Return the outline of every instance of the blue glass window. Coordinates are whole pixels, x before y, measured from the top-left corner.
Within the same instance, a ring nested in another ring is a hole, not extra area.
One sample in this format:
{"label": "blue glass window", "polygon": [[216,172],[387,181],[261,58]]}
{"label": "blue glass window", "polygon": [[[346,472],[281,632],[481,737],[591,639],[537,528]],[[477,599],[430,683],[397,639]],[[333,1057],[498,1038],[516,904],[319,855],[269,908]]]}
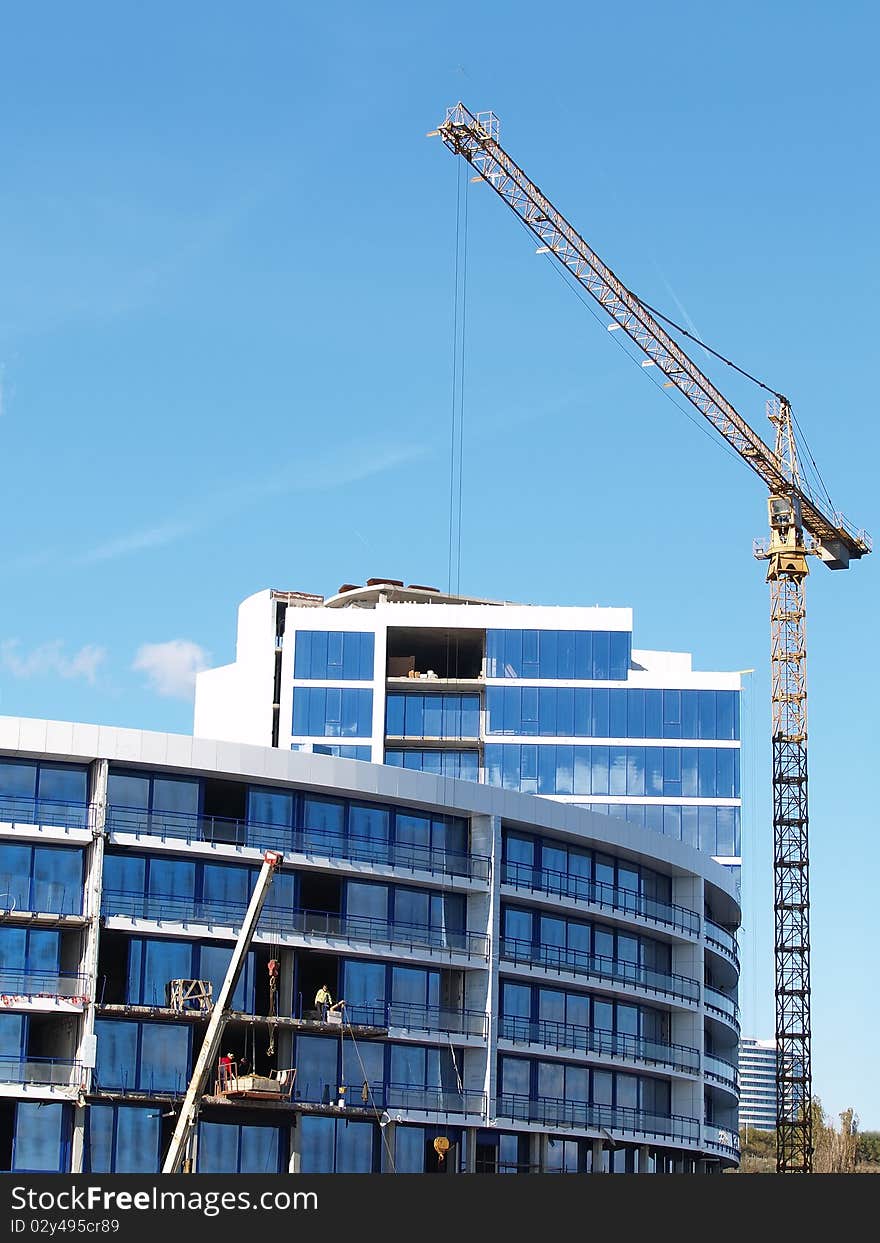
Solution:
{"label": "blue glass window", "polygon": [[0,758],[0,818],[25,823],[37,823],[83,827],[86,822],[87,789],[88,779],[85,766],[61,765]]}
{"label": "blue glass window", "polygon": [[396,1127],[394,1165],[398,1173],[424,1174],[425,1164],[425,1139],[424,1128],[416,1126],[405,1125]]}
{"label": "blue glass window", "polygon": [[[199,952],[199,978],[212,981],[214,999],[218,998],[232,955],[232,948],[223,945],[203,944]],[[248,955],[233,994],[231,1005],[232,1009],[250,1013],[254,1013],[255,981],[256,971],[255,952],[251,951]]]}
{"label": "blue glass window", "polygon": [[526,1059],[505,1056],[500,1059],[501,1083],[501,1089],[503,1093],[528,1097],[530,1093],[530,1062]]}
{"label": "blue glass window", "polygon": [[346,961],[344,965],[344,993],[347,1006],[363,1006],[372,1007],[385,1004],[386,996],[386,968],[384,964],[358,961]]}
{"label": "blue glass window", "polygon": [[0,1013],[0,1058],[17,1060],[22,1056],[26,1041],[25,1016],[9,1013]]}
{"label": "blue glass window", "polygon": [[67,1168],[67,1119],[64,1106],[60,1103],[28,1102],[19,1101],[15,1108],[15,1130],[13,1139],[12,1168],[16,1171],[47,1172],[53,1173],[64,1172]]}
{"label": "blue glass window", "polygon": [[[486,693],[486,736],[631,738],[641,739],[690,737],[695,739],[733,741],[739,738],[738,692],[617,688],[488,686]],[[688,732],[682,728],[682,703],[685,703]]]}
{"label": "blue glass window", "polygon": [[480,696],[475,694],[390,693],[386,702],[386,734],[393,737],[432,738],[480,738]]}
{"label": "blue glass window", "polygon": [[373,1168],[373,1153],[374,1127],[366,1123],[339,1124],[337,1119],[336,1134],[335,1173],[370,1174]]}
{"label": "blue glass window", "polygon": [[129,976],[127,1000],[131,1004],[139,1004],[163,1006],[169,1004],[168,984],[171,979],[193,979],[192,960],[192,947],[189,943],[170,940],[165,938],[143,939],[140,952],[129,953]]}
{"label": "blue glass window", "polygon": [[215,1174],[225,1173],[240,1174],[275,1174],[280,1172],[281,1147],[279,1129],[269,1126],[239,1125],[204,1121],[199,1124],[198,1151],[198,1173]]}
{"label": "blue glass window", "polygon": [[41,763],[39,766],[37,795],[39,799],[80,804],[87,803],[87,772],[85,768]]}
{"label": "blue glass window", "polygon": [[414,750],[386,750],[385,761],[387,765],[428,772],[438,775],[476,782],[479,778],[479,753],[475,750]]}
{"label": "blue glass window", "polygon": [[248,820],[257,823],[276,826],[288,827],[293,824],[294,804],[294,795],[290,792],[272,789],[252,788],[248,792]]}
{"label": "blue glass window", "polygon": [[77,848],[55,847],[33,847],[2,842],[0,846],[0,907],[63,914],[78,914],[82,912],[83,883],[83,851]]}
{"label": "blue glass window", "polygon": [[312,744],[312,753],[334,756],[341,758],[370,762],[372,755],[370,746]]}
{"label": "blue glass window", "polygon": [[388,915],[388,886],[374,883],[349,881],[346,885],[346,914],[351,915],[368,917],[386,920]]}
{"label": "blue glass window", "polygon": [[295,688],[293,696],[293,734],[297,736],[316,737],[370,737],[372,733],[372,690],[331,687],[310,688]]}
{"label": "blue glass window", "polygon": [[333,1173],[335,1160],[335,1118],[304,1115],[299,1119],[301,1170],[303,1174],[325,1173]]}
{"label": "blue glass window", "polygon": [[108,802],[113,806],[191,815],[199,814],[200,781],[154,774],[135,774],[111,771],[108,778]]}
{"label": "blue glass window", "polygon": [[296,1040],[297,1075],[296,1084],[296,1095],[309,1102],[329,1104],[336,1099],[338,1083],[338,1043],[321,1037],[299,1036]]}
{"label": "blue glass window", "polygon": [[100,1090],[133,1090],[137,1083],[138,1024],[97,1019],[95,1026],[97,1041],[97,1058],[95,1070],[95,1079]]}
{"label": "blue glass window", "polygon": [[631,634],[627,632],[587,632],[536,630],[488,630],[487,635],[487,678],[553,679],[558,680],[604,680],[625,681],[631,660]]}
{"label": "blue glass window", "polygon": [[187,1026],[161,1023],[135,1023],[99,1019],[96,1023],[97,1047],[96,1079],[101,1090],[138,1090],[144,1092],[183,1092],[189,1080],[189,1057],[190,1031]]}
{"label": "blue glass window", "polygon": [[739,748],[687,747],[645,747],[614,745],[570,746],[551,744],[493,744],[485,747],[485,763],[488,783],[526,792],[548,795],[573,794],[734,798],[739,797]]}
{"label": "blue glass window", "polygon": [[27,799],[36,799],[37,766],[36,762],[17,761],[0,757],[0,797],[12,799],[16,798]]}
{"label": "blue glass window", "polygon": [[295,643],[294,678],[303,680],[314,679],[348,681],[372,681],[374,668],[374,635],[367,632],[350,632],[296,631]]}
{"label": "blue glass window", "polygon": [[160,1169],[161,1120],[157,1109],[94,1105],[88,1111],[88,1168],[91,1173],[155,1173]]}

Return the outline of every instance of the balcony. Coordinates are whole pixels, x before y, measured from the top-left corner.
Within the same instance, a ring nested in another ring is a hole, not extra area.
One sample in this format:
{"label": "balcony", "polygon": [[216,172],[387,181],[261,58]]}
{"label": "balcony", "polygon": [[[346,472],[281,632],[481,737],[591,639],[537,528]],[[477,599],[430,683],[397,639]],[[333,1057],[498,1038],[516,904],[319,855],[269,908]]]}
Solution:
{"label": "balcony", "polygon": [[734,1159],[738,1159],[740,1151],[739,1136],[737,1131],[729,1129],[720,1128],[714,1125],[706,1123],[703,1127],[703,1144],[706,1149],[719,1153]]}
{"label": "balcony", "polygon": [[644,1039],[633,1035],[577,1026],[546,1020],[530,1020],[514,1016],[502,1016],[499,1021],[499,1038],[522,1044],[536,1044],[559,1050],[623,1058],[694,1074],[699,1072],[699,1051],[691,1047]]}
{"label": "balcony", "polygon": [[406,1031],[442,1035],[452,1034],[470,1036],[485,1039],[488,1031],[488,1016],[485,1010],[454,1009],[410,1003],[380,1001],[372,1004],[360,1003],[346,1004],[345,1012],[347,1021],[372,1027],[393,1028]]}
{"label": "balcony", "polygon": [[84,1079],[84,1068],[77,1062],[68,1060],[42,1057],[15,1058],[8,1056],[0,1056],[0,1083],[28,1086],[52,1086],[72,1088],[79,1088]]}
{"label": "balcony", "polygon": [[726,1019],[738,1030],[740,1025],[739,1010],[736,1000],[707,985],[704,988],[704,1002],[707,1010]]}
{"label": "balcony", "polygon": [[704,1074],[707,1080],[719,1083],[734,1093],[739,1093],[739,1083],[738,1070],[736,1066],[714,1055],[705,1054],[703,1064]]}
{"label": "balcony", "polygon": [[82,1004],[88,1001],[86,976],[73,973],[54,973],[26,970],[5,970],[0,970],[0,992],[6,1005],[11,1005],[19,998],[30,1000],[41,998],[48,998]]}
{"label": "balcony", "polygon": [[533,1098],[512,1094],[501,1094],[498,1099],[497,1115],[506,1119],[538,1123],[551,1127],[562,1127],[586,1130],[604,1129],[609,1131],[648,1135],[660,1135],[670,1140],[695,1143],[699,1138],[700,1127],[697,1119],[678,1115],[659,1115],[626,1107],[618,1107],[552,1098]]}
{"label": "balcony", "polygon": [[485,1115],[486,1101],[485,1094],[479,1091],[466,1089],[461,1091],[438,1088],[414,1087],[392,1083],[385,1086],[384,1093],[384,1104],[387,1109],[395,1109],[456,1115]]}
{"label": "balcony", "polygon": [[393,843],[387,840],[312,828],[295,828],[220,817],[191,816],[173,813],[151,812],[115,807],[107,810],[107,827],[111,833],[116,832],[217,845],[245,846],[260,850],[272,849],[285,854],[294,853],[333,862],[340,860],[369,863],[413,872],[422,871],[432,874],[460,876],[487,882],[490,874],[489,857],[411,843]]}
{"label": "balcony", "polygon": [[738,946],[735,936],[726,929],[706,917],[704,924],[706,941],[711,947],[722,954],[739,970],[739,957]]}
{"label": "balcony", "polygon": [[699,935],[700,922],[699,915],[685,907],[648,898],[631,890],[577,876],[514,862],[505,862],[502,871],[502,881],[518,889],[550,894],[571,899],[616,912],[648,919],[693,936]]}
{"label": "balcony", "polygon": [[50,827],[73,828],[87,828],[89,824],[89,806],[85,803],[76,803],[65,801],[29,798],[15,795],[1,795],[0,800],[0,822],[6,823]]}
{"label": "balcony", "polygon": [[[470,956],[488,957],[488,940],[487,935],[390,921],[366,916],[342,915],[304,909],[272,907],[265,905],[260,916],[257,932],[281,935],[313,935],[332,939],[361,940],[378,945],[391,945],[413,949],[425,948],[457,952]],[[107,916],[123,916],[160,922],[217,925],[234,930],[241,926],[248,904],[177,897],[170,895],[146,895],[105,889],[102,904],[102,913]]]}
{"label": "balcony", "polygon": [[[416,1111],[448,1115],[472,1115],[485,1116],[486,1097],[482,1091],[437,1088],[390,1083],[386,1084],[375,1083],[367,1085],[366,1099],[362,1103],[376,1109]],[[322,1080],[311,1083],[297,1078],[295,1100],[310,1104],[336,1105],[339,1095],[336,1086],[328,1084]],[[361,1103],[357,1092],[354,1097],[347,1097],[347,1104],[352,1105]]]}
{"label": "balcony", "polygon": [[693,978],[658,971],[632,963],[578,950],[533,943],[505,937],[501,945],[501,957],[510,961],[544,967],[549,970],[562,971],[588,975],[611,982],[634,986],[690,1002],[698,1002],[700,993],[699,984]]}

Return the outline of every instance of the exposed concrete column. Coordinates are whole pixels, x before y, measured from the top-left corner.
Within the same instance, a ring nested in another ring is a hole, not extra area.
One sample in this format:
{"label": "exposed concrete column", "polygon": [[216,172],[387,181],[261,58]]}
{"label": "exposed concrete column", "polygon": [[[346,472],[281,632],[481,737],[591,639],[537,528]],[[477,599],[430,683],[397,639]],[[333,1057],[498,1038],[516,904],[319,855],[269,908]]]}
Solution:
{"label": "exposed concrete column", "polygon": [[100,928],[100,916],[106,824],[109,765],[108,760],[98,759],[91,765],[89,779],[89,806],[88,811],[92,840],[85,852],[85,875],[83,899],[83,912],[88,921],[84,929],[78,973],[84,977],[87,1000],[78,1033],[76,1060],[82,1065],[81,1092],[77,1104],[71,1144],[71,1172],[82,1173],[84,1162],[84,1132],[85,1112],[83,1094],[91,1090],[96,1054],[95,1022],[98,980],[98,963]]}
{"label": "exposed concrete column", "polygon": [[543,1172],[544,1166],[544,1137],[539,1133],[534,1132],[529,1134],[529,1160],[530,1172],[535,1173]]}
{"label": "exposed concrete column", "polygon": [[371,759],[373,763],[384,764],[385,722],[386,718],[387,646],[387,625],[381,624],[376,626],[374,633],[374,665],[372,685],[373,693],[371,732]]}
{"label": "exposed concrete column", "polygon": [[637,1172],[641,1174],[649,1173],[650,1150],[648,1145],[639,1145],[637,1152],[638,1159],[637,1164]]}
{"label": "exposed concrete column", "polygon": [[288,1173],[293,1174],[299,1174],[301,1171],[301,1115],[291,1126],[289,1131],[290,1141],[290,1153],[288,1167]]}
{"label": "exposed concrete column", "polygon": [[487,1041],[482,1086],[486,1101],[486,1121],[492,1121],[495,1116],[495,1098],[497,1087],[498,974],[500,921],[499,883],[501,850],[501,823],[498,817],[475,815],[471,817],[471,849],[474,853],[488,857],[490,873],[486,891],[469,894],[468,900],[469,930],[487,935],[489,956],[485,971],[465,971],[465,1006],[469,1009],[487,1012]]}
{"label": "exposed concrete column", "polygon": [[465,1129],[463,1133],[464,1147],[464,1172],[468,1174],[472,1174],[476,1173],[476,1157],[477,1135],[476,1129],[471,1127]]}
{"label": "exposed concrete column", "polygon": [[591,1172],[595,1174],[608,1172],[607,1153],[602,1140],[593,1139],[592,1144],[592,1168]]}

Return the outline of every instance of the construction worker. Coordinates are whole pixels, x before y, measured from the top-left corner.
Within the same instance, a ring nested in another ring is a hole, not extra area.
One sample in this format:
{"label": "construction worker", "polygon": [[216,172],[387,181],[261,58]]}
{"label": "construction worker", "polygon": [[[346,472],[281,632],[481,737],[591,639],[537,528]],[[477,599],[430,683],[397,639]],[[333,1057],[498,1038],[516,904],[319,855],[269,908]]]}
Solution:
{"label": "construction worker", "polygon": [[331,995],[326,984],[322,984],[315,995],[315,1008],[318,1010],[321,1021],[326,1021],[328,1012],[330,1008],[333,1004]]}
{"label": "construction worker", "polygon": [[233,1074],[233,1056],[231,1052],[228,1052],[221,1056],[219,1060],[218,1077],[220,1090],[222,1091],[228,1088]]}

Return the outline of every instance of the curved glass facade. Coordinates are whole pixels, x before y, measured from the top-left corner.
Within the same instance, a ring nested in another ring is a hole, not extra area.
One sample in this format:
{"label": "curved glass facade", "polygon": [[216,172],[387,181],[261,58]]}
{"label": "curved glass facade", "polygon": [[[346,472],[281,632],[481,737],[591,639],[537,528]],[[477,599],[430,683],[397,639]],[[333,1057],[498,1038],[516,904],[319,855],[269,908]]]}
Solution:
{"label": "curved glass facade", "polygon": [[[449,1139],[446,1159],[457,1172],[604,1172],[718,1168],[737,1159],[716,1137],[736,1131],[737,907],[733,886],[716,863],[650,833],[538,799],[462,783],[454,797],[427,774],[407,776],[407,800],[396,793],[401,777],[388,767],[353,763],[344,789],[332,759],[301,753],[270,755],[256,774],[224,768],[222,752],[196,767],[150,763],[127,743],[123,755],[94,755],[80,769],[93,795],[82,827],[31,825],[34,840],[0,839],[1,882],[32,912],[26,925],[0,927],[0,973],[11,1004],[0,1018],[0,1079],[30,1094],[4,1114],[10,1169],[146,1173],[160,1169],[168,1134],[156,1119],[175,1114],[187,1086],[208,1013],[176,999],[174,983],[198,981],[206,996],[218,996],[265,848],[283,853],[236,988],[223,1040],[235,1064],[287,1085],[279,1108],[263,1105],[259,1116],[231,1115],[218,1068],[200,1109],[198,1173],[430,1171],[437,1168],[434,1137]],[[325,985],[345,1017],[337,1024],[318,1007],[317,991]],[[49,1124],[36,1133],[31,1094],[42,1103]],[[78,1054],[96,1037],[96,1064]],[[100,938],[87,934],[100,918]]]}

